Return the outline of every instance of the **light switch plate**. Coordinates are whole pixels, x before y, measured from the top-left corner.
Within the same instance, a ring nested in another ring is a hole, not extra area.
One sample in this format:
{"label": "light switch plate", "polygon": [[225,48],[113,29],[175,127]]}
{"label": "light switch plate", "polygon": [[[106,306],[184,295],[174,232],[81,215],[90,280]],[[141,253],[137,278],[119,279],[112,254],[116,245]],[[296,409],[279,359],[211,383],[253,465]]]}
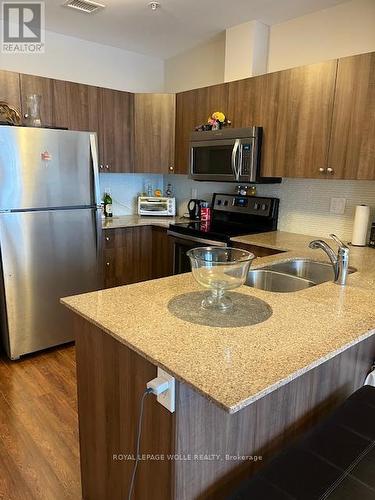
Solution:
{"label": "light switch plate", "polygon": [[191,191],[191,195],[192,199],[197,199],[197,188],[192,188]]}
{"label": "light switch plate", "polygon": [[169,381],[169,389],[157,396],[157,401],[166,408],[172,413],[175,411],[175,378],[160,368],[158,366],[157,373],[157,377],[162,377]]}
{"label": "light switch plate", "polygon": [[335,214],[342,215],[345,213],[346,203],[346,198],[338,198],[335,197],[331,198],[330,208],[330,212]]}

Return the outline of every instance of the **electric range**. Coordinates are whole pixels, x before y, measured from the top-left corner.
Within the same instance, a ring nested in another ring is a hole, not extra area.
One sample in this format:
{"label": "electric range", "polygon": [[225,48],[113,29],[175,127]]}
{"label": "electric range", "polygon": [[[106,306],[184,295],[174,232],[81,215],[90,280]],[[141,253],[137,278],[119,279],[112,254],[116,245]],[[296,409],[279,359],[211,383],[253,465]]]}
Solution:
{"label": "electric range", "polygon": [[215,193],[212,200],[212,216],[210,221],[197,221],[184,223],[170,224],[168,234],[172,238],[174,249],[174,274],[190,271],[190,264],[186,254],[189,249],[201,246],[229,246],[231,237],[277,230],[278,219],[279,199],[267,197],[234,195]]}

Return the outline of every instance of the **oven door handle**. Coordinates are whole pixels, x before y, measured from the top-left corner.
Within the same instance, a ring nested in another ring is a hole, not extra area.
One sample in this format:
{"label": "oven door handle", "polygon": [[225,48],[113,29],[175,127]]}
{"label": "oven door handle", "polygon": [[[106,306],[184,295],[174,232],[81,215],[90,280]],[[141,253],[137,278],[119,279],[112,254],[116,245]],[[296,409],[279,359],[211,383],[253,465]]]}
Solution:
{"label": "oven door handle", "polygon": [[237,163],[237,155],[239,147],[241,142],[240,139],[236,139],[233,147],[231,161],[232,170],[236,181],[239,182],[240,171],[240,168]]}
{"label": "oven door handle", "polygon": [[227,245],[225,242],[212,240],[185,235],[183,235],[179,233],[168,230],[167,234],[172,237],[178,240],[183,240],[184,242],[201,243],[206,245],[204,246],[215,246],[226,247]]}

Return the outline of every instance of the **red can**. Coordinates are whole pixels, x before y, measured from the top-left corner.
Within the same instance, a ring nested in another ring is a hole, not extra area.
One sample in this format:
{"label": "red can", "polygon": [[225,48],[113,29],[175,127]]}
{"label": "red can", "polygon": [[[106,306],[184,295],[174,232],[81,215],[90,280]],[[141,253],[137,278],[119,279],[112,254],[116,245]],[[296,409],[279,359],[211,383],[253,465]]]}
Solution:
{"label": "red can", "polygon": [[201,221],[207,221],[211,220],[211,209],[208,203],[203,203],[200,210],[200,215]]}

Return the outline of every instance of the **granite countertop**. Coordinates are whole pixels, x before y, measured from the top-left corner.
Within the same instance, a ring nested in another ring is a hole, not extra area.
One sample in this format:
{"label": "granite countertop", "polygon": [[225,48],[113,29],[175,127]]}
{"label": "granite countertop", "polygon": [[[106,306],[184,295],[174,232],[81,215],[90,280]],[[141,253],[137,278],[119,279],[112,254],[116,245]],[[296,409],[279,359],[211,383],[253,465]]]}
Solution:
{"label": "granite countertop", "polygon": [[[375,334],[374,290],[375,286],[375,250],[368,248],[353,248],[350,265],[357,268],[357,272],[349,277],[347,287],[341,287],[331,282],[293,293],[272,293],[244,286],[238,290],[243,294],[261,299],[272,307],[273,315],[264,322],[253,326],[221,328],[197,325],[178,319],[168,311],[168,302],[179,294],[201,290],[190,273],[81,295],[62,299],[63,304],[91,322],[156,365],[163,368],[230,413],[235,413],[260,398],[371,335]],[[273,232],[235,238],[236,241],[283,250],[287,252],[255,260],[253,267],[260,267],[271,262],[283,261],[296,257],[303,257],[326,261],[324,253],[318,250],[309,250],[306,245],[315,237],[279,232]]]}
{"label": "granite countertop", "polygon": [[155,226],[168,228],[170,224],[187,222],[188,219],[181,217],[164,217],[150,216],[128,215],[122,216],[115,216],[111,218],[103,219],[102,224],[102,230],[121,228],[141,226]]}

